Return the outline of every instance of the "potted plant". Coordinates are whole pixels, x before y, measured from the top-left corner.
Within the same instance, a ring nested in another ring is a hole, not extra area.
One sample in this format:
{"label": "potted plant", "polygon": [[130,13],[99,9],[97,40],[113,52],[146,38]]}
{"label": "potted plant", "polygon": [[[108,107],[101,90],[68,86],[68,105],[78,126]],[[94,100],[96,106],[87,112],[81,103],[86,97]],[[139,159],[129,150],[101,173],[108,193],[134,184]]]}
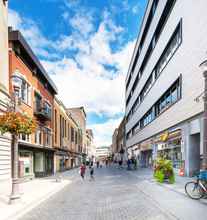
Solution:
{"label": "potted plant", "polygon": [[160,157],[162,158],[158,158],[155,162],[154,171],[154,177],[158,182],[163,183],[165,181],[169,181],[169,183],[173,184],[175,181],[175,177],[173,169],[172,163],[171,161],[164,158],[164,157]]}

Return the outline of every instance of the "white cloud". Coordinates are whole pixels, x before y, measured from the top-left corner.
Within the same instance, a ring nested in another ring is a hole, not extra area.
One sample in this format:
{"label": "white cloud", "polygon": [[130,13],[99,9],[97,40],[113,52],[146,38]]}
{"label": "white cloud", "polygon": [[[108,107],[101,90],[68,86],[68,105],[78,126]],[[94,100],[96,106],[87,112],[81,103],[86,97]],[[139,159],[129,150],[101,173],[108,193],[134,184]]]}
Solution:
{"label": "white cloud", "polygon": [[[10,23],[17,29],[20,29],[37,55],[43,56],[42,63],[51,76],[58,88],[59,93],[59,97],[67,107],[84,106],[87,112],[95,112],[96,114],[108,116],[109,120],[101,124],[94,124],[90,126],[94,131],[97,145],[110,144],[113,131],[118,125],[121,119],[113,119],[116,115],[124,112],[124,92],[125,76],[127,72],[135,41],[128,42],[124,45],[116,52],[112,51],[111,44],[116,42],[124,30],[123,27],[116,25],[112,19],[110,13],[105,10],[100,23],[96,31],[93,25],[93,21],[90,17],[90,13],[83,17],[78,14],[68,23],[72,25],[74,31],[69,35],[62,35],[53,43],[43,35],[36,23],[28,19],[22,18],[15,11],[9,10]],[[50,60],[50,58],[59,56],[56,54],[49,53],[50,48],[54,49],[63,56],[55,61]],[[69,13],[62,16],[64,16],[67,21]],[[69,52],[73,52],[73,57],[71,57]],[[114,68],[106,68],[105,65],[113,67]],[[76,5],[76,0],[71,2]]]}
{"label": "white cloud", "polygon": [[111,119],[104,123],[100,124],[96,124],[90,125],[90,128],[93,129],[94,133],[94,142],[96,146],[107,146],[111,144],[112,142],[112,135],[115,129],[116,128],[117,128],[120,123],[122,119],[122,117],[121,117],[117,119]]}
{"label": "white cloud", "polygon": [[74,30],[79,32],[79,33],[85,37],[87,37],[89,33],[91,33],[93,31],[94,27],[92,21],[93,21],[92,16],[88,13],[82,12],[78,12],[80,13],[76,13],[74,17],[72,17],[69,21],[71,26]]}
{"label": "white cloud", "polygon": [[[79,43],[83,45],[87,45],[88,50],[79,46],[77,47],[79,52],[75,55],[75,59],[65,57],[57,62],[43,61],[43,64],[49,72],[53,72],[52,77],[59,89],[59,95],[67,107],[68,106],[76,106],[85,105],[87,112],[94,112],[98,114],[105,114],[108,116],[112,117],[117,114],[124,111],[124,88],[125,78],[135,41],[129,42],[118,51],[113,53],[110,46],[111,41],[114,41],[116,37],[116,33],[111,31],[107,26],[108,22],[104,21],[99,26],[98,30],[93,34],[90,37],[87,41],[89,43],[85,43],[84,39],[79,39]],[[104,65],[109,65],[115,67],[116,69],[107,70]],[[70,38],[70,44],[76,40]],[[72,44],[74,46],[78,46],[73,43]]]}
{"label": "white cloud", "polygon": [[9,9],[9,14],[8,18],[9,22],[9,26],[13,27],[13,29],[18,30],[20,30],[23,35],[26,39],[33,50],[37,55],[49,58],[56,58],[58,57],[57,54],[51,54],[48,50],[48,48],[53,48],[53,42],[49,40],[44,36],[35,22],[30,19],[22,17],[16,11]]}

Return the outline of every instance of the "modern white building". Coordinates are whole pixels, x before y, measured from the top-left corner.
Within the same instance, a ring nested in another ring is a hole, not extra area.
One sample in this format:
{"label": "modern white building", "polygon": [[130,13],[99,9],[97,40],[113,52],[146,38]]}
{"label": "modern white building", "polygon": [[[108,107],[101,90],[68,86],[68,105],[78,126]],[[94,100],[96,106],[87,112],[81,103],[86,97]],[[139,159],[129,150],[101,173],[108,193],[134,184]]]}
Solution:
{"label": "modern white building", "polygon": [[136,149],[139,153],[138,157],[142,166],[148,166],[158,155],[165,154],[168,158],[172,160],[175,168],[184,167],[187,175],[191,175],[200,168],[200,161],[202,160],[203,142],[203,105],[204,79],[199,66],[207,57],[207,15],[206,11],[207,5],[207,1],[203,0],[149,0],[147,5],[146,10],[131,61],[126,79],[126,145],[128,149]]}
{"label": "modern white building", "polygon": [[110,156],[111,151],[110,146],[99,146],[101,147],[96,147],[96,159],[98,160],[102,160],[103,158],[103,160],[107,158],[109,156]]}
{"label": "modern white building", "polygon": [[[8,18],[7,5],[7,1],[3,0],[0,0],[0,114],[4,114],[3,113],[7,108],[7,106],[9,102],[9,79],[8,60],[8,22],[7,24]],[[11,148],[10,139],[9,137],[5,135],[3,137],[0,133],[0,182],[9,180],[11,177]]]}

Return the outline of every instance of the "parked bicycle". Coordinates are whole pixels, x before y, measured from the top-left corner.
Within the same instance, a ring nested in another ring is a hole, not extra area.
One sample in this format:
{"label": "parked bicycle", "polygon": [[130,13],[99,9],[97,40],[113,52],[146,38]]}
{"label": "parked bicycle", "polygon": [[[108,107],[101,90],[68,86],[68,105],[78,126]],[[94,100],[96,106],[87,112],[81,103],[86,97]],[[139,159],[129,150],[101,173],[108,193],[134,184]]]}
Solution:
{"label": "parked bicycle", "polygon": [[185,191],[186,193],[190,198],[198,200],[202,198],[207,196],[207,171],[201,171],[200,173],[196,175],[196,180],[192,181],[186,183],[185,187]]}

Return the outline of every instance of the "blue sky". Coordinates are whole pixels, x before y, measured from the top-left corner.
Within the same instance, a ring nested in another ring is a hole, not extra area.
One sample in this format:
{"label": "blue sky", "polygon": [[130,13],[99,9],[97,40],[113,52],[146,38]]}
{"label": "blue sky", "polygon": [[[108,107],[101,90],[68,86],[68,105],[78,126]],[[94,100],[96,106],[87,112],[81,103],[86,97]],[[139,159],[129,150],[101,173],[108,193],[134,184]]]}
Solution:
{"label": "blue sky", "polygon": [[9,23],[15,29],[19,29],[23,34],[34,51],[58,87],[59,93],[59,97],[67,107],[84,106],[87,113],[87,127],[93,129],[95,136],[95,143],[98,145],[106,145],[111,143],[111,138],[113,131],[119,124],[124,114],[124,85],[128,67],[132,54],[146,5],[148,0],[45,0],[27,1],[13,0],[9,2]]}

